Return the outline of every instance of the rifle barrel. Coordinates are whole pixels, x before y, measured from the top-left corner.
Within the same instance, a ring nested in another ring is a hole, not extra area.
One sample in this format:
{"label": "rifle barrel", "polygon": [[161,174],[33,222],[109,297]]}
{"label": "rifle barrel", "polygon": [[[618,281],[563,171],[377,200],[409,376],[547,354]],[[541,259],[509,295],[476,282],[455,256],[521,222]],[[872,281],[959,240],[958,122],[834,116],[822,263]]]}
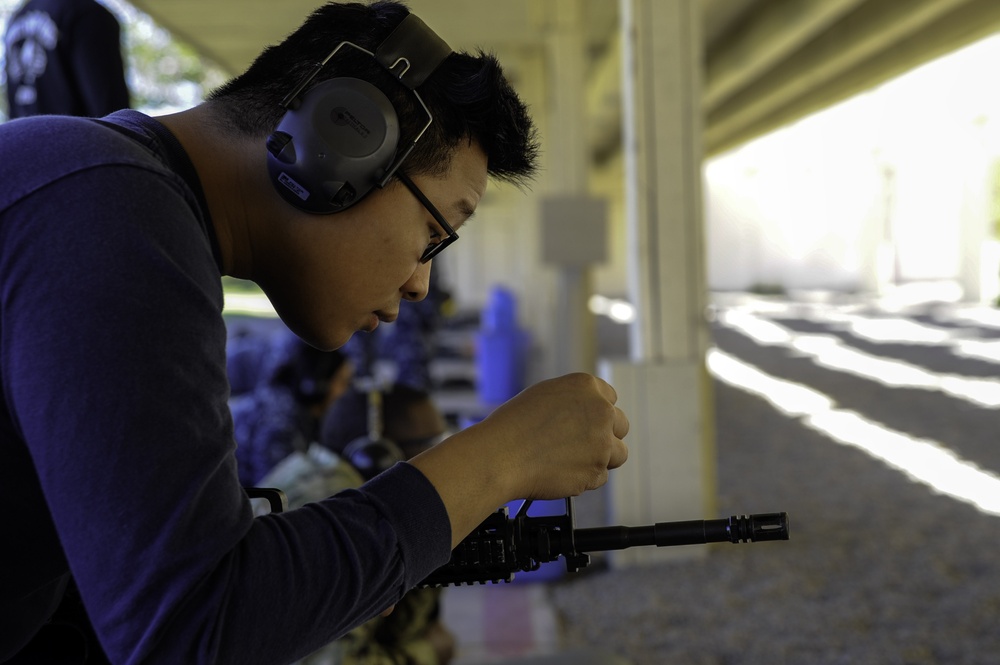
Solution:
{"label": "rifle barrel", "polygon": [[638,546],[654,545],[658,547],[723,542],[757,542],[775,540],[788,540],[789,536],[787,514],[783,512],[736,516],[732,516],[727,519],[699,520],[657,523],[653,525],[634,527],[618,526],[576,529],[574,535],[576,549],[580,552],[618,550]]}

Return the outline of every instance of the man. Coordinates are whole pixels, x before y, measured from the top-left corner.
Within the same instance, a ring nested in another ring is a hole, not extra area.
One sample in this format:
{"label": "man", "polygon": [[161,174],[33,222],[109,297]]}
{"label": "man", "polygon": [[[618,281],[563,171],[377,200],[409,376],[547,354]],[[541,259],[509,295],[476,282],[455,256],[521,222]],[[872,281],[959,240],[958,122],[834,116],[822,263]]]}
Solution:
{"label": "man", "polygon": [[91,117],[99,117],[120,109],[128,108],[130,101],[121,50],[119,22],[109,10],[94,0],[27,0],[11,17],[4,35],[5,67],[9,116],[15,118],[44,114],[58,114]]}
{"label": "man", "polygon": [[[492,57],[452,52],[400,4],[325,4],[284,41],[265,50],[252,66],[197,107],[155,120],[129,110],[96,120],[46,116],[0,124],[0,443],[0,496],[6,515],[0,564],[0,660],[27,647],[74,588],[104,653],[112,663],[281,663],[300,658],[382,612],[449,558],[450,550],[498,506],[517,498],[554,499],[597,487],[625,460],[628,423],[610,385],[582,373],[545,381],[524,391],[484,420],[353,490],[287,513],[255,518],[237,473],[228,400],[221,275],[254,280],[293,332],[321,350],[338,348],[354,334],[395,318],[400,301],[424,298],[433,254],[452,242],[483,196],[488,176],[517,182],[533,172],[535,153],[531,120]],[[398,111],[399,142],[366,177],[314,181],[313,173],[374,135],[379,113],[361,113],[361,89],[374,106],[382,94]],[[300,143],[294,124],[314,123],[313,133],[345,132],[343,140],[318,149]],[[304,119],[297,111],[325,105],[327,110]],[[316,214],[305,206],[338,207],[336,214]],[[344,89],[343,99],[326,99],[329,88]],[[315,163],[296,171],[299,158]]]}

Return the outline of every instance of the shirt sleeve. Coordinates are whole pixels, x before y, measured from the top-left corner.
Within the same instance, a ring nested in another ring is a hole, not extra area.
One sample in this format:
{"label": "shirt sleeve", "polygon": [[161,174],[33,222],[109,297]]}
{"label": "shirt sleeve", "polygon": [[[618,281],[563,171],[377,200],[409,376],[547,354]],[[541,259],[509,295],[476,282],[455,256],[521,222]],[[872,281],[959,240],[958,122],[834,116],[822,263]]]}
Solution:
{"label": "shirt sleeve", "polygon": [[445,507],[425,476],[404,462],[364,486],[284,514],[255,518],[237,477],[225,368],[225,336],[220,279],[207,241],[180,186],[165,186],[163,176],[127,167],[106,167],[68,176],[18,204],[24,214],[5,216],[2,241],[2,350],[4,391],[14,423],[28,447],[68,562],[105,651],[115,663],[288,662],[309,653],[386,608],[449,557],[450,529]]}

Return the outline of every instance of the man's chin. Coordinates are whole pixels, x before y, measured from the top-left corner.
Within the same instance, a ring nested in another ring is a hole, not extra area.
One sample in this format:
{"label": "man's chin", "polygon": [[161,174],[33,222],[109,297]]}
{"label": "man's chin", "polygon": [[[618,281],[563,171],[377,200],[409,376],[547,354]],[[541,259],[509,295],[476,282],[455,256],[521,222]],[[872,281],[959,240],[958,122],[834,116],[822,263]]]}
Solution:
{"label": "man's chin", "polygon": [[304,302],[273,297],[265,291],[279,317],[288,329],[308,344],[322,351],[330,351],[338,349],[346,344],[354,333],[355,321],[345,321],[342,317],[320,318],[314,315],[317,310]]}
{"label": "man's chin", "polygon": [[321,351],[331,351],[339,349],[348,342],[352,334],[339,327],[335,330],[316,330],[307,325],[293,325],[285,321],[286,326],[295,334],[308,344],[313,347]]}

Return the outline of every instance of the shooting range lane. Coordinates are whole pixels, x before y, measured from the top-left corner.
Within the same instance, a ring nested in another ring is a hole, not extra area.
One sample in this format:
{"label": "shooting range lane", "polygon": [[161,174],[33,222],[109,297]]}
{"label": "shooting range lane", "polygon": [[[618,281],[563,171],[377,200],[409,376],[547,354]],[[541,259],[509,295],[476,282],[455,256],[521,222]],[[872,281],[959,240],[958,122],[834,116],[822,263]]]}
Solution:
{"label": "shooting range lane", "polygon": [[[720,516],[742,511],[787,510],[793,524],[791,541],[779,544],[713,545],[704,557],[649,567],[566,576],[547,587],[564,632],[563,643],[575,647],[590,645],[622,655],[637,665],[669,663],[812,664],[849,663],[853,665],[903,663],[995,664],[1000,650],[1000,519],[989,496],[977,498],[978,486],[995,495],[1000,482],[1000,412],[988,403],[1000,390],[1000,313],[947,306],[916,306],[892,313],[861,302],[841,306],[770,301],[720,304],[711,334],[719,351],[773,380],[762,394],[718,377],[715,383]],[[794,386],[821,405],[784,412],[775,388]],[[824,431],[819,414],[850,416],[861,434]],[[972,481],[955,484],[948,477],[934,478],[934,467],[946,467]],[[747,317],[774,326],[771,337],[757,335]],[[929,452],[948,463],[917,464],[908,458]],[[858,370],[844,359],[864,353]],[[742,318],[738,326],[724,314],[736,310]],[[828,339],[820,348],[804,335]]]}

